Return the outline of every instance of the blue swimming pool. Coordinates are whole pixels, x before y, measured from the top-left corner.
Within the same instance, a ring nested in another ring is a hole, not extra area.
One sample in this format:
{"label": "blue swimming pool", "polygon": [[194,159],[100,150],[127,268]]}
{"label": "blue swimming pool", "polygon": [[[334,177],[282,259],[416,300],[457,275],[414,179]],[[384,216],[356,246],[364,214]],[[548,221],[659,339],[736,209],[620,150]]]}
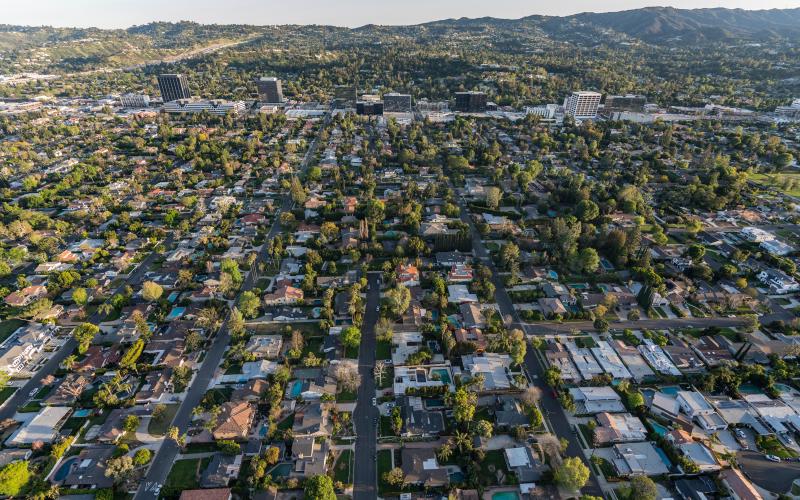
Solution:
{"label": "blue swimming pool", "polygon": [[655,433],[659,435],[660,436],[664,436],[670,430],[665,427],[657,422],[653,420],[648,420]]}
{"label": "blue swimming pool", "polygon": [[449,477],[451,483],[463,483],[465,479],[465,476],[463,472],[459,471],[452,471],[454,472],[450,472]]}
{"label": "blue swimming pool", "polygon": [[70,458],[66,460],[61,464],[56,472],[53,477],[53,480],[58,481],[62,481],[66,478],[69,473],[71,466],[77,459],[77,457],[73,457],[75,458]]}
{"label": "blue swimming pool", "polygon": [[430,374],[436,374],[439,376],[439,380],[445,384],[450,384],[452,381],[448,371],[445,369],[432,369]]}
{"label": "blue swimming pool", "polygon": [[171,303],[174,303],[177,299],[179,297],[180,293],[176,291],[174,291],[168,296],[167,300]]}
{"label": "blue swimming pool", "polygon": [[671,469],[672,468],[672,464],[670,460],[662,449],[656,446],[655,449],[656,451],[659,455],[662,460],[662,461],[667,467]]}
{"label": "blue swimming pool", "polygon": [[663,387],[659,390],[663,393],[666,394],[673,396],[676,396],[679,391],[681,390],[680,387],[676,386],[668,386],[667,387]]}
{"label": "blue swimming pool", "polygon": [[80,418],[89,416],[92,412],[92,410],[88,409],[81,409],[75,411],[72,416],[74,417],[78,417]]}
{"label": "blue swimming pool", "polygon": [[505,492],[497,492],[492,494],[492,500],[519,500],[519,493],[512,491],[507,491]]}
{"label": "blue swimming pool", "polygon": [[174,307],[170,312],[166,318],[167,322],[168,321],[174,320],[182,316],[185,312],[186,308],[184,307]]}
{"label": "blue swimming pool", "polygon": [[299,397],[302,392],[303,386],[303,382],[300,380],[296,380],[291,383],[292,384],[290,388],[289,395],[291,399]]}

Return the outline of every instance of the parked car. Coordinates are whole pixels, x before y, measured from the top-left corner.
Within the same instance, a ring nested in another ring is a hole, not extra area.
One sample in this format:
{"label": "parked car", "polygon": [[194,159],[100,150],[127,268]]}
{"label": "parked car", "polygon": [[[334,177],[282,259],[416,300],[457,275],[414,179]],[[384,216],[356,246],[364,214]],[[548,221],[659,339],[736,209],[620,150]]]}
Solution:
{"label": "parked car", "polygon": [[781,462],[781,458],[771,454],[768,454],[764,457],[768,460],[774,462],[779,463]]}

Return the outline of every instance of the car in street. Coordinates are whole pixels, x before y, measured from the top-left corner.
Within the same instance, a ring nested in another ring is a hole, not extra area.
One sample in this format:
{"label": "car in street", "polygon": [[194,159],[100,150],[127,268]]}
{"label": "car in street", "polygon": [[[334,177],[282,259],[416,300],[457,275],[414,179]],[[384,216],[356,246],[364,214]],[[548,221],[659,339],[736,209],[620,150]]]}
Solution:
{"label": "car in street", "polygon": [[375,310],[377,311],[375,312],[380,312],[380,305],[377,305]]}
{"label": "car in street", "polygon": [[766,454],[765,457],[768,460],[774,462],[779,463],[781,462],[781,458],[777,456],[770,454]]}
{"label": "car in street", "polygon": [[376,398],[372,398],[372,404],[373,406],[377,406],[377,400]]}

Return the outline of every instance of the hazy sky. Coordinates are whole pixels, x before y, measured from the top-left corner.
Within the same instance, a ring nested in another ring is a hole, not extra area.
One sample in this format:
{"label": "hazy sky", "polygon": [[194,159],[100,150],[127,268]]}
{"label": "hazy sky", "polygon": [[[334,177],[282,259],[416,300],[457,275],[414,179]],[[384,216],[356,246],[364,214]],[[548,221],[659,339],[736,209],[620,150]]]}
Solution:
{"label": "hazy sky", "polygon": [[566,15],[587,11],[615,11],[654,5],[668,5],[684,8],[713,7],[718,6],[752,9],[800,7],[800,0],[608,0],[604,2],[585,0],[566,0],[559,2],[534,0],[257,0],[0,0],[0,24],[70,26],[125,27],[157,20],[164,21],[190,20],[204,23],[293,24],[327,24],[354,27],[369,23],[384,24],[409,24],[454,17],[480,17],[485,16],[517,18],[532,14]]}

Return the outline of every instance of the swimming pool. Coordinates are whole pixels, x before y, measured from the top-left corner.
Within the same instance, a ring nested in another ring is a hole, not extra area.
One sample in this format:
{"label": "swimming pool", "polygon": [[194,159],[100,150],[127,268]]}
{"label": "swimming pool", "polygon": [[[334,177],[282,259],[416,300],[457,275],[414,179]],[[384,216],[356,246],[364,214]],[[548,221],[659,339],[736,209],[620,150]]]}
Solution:
{"label": "swimming pool", "polygon": [[465,476],[463,472],[459,471],[454,471],[449,473],[449,478],[451,483],[463,483],[465,479]]}
{"label": "swimming pool", "polygon": [[785,384],[779,383],[775,383],[774,385],[775,389],[782,393],[784,392],[788,392],[789,393],[793,392],[793,388]]}
{"label": "swimming pool", "polygon": [[449,372],[445,369],[432,369],[430,374],[436,374],[439,376],[439,380],[445,384],[451,384],[452,381],[450,377]]}
{"label": "swimming pool", "polygon": [[81,410],[77,410],[73,413],[72,417],[78,417],[80,418],[89,416],[92,412],[92,410],[88,409],[79,409]]}
{"label": "swimming pool", "polygon": [[653,420],[648,420],[655,433],[659,435],[660,436],[664,436],[669,430],[665,427],[657,422]]}
{"label": "swimming pool", "polygon": [[174,320],[182,316],[184,313],[186,309],[185,307],[174,307],[165,319],[168,321]]}
{"label": "swimming pool", "polygon": [[303,383],[301,380],[294,380],[290,388],[289,395],[291,399],[297,398],[302,393]]}
{"label": "swimming pool", "polygon": [[655,449],[656,451],[659,455],[662,460],[663,463],[670,469],[672,469],[672,464],[666,454],[661,448],[656,446]]}
{"label": "swimming pool", "polygon": [[519,493],[512,491],[506,491],[504,492],[497,492],[492,494],[492,500],[519,500]]}
{"label": "swimming pool", "polygon": [[668,387],[664,387],[660,388],[660,392],[673,396],[676,396],[681,389],[677,386],[666,386]]}
{"label": "swimming pool", "polygon": [[168,302],[173,303],[177,300],[180,294],[179,292],[175,291],[174,291],[167,297]]}
{"label": "swimming pool", "polygon": [[292,465],[288,463],[282,463],[277,465],[267,473],[274,478],[280,477],[284,477],[288,476],[292,469]]}
{"label": "swimming pool", "polygon": [[58,481],[62,481],[66,478],[69,473],[71,466],[77,459],[77,457],[73,457],[75,458],[70,458],[66,460],[61,464],[56,472],[53,477],[53,480]]}

